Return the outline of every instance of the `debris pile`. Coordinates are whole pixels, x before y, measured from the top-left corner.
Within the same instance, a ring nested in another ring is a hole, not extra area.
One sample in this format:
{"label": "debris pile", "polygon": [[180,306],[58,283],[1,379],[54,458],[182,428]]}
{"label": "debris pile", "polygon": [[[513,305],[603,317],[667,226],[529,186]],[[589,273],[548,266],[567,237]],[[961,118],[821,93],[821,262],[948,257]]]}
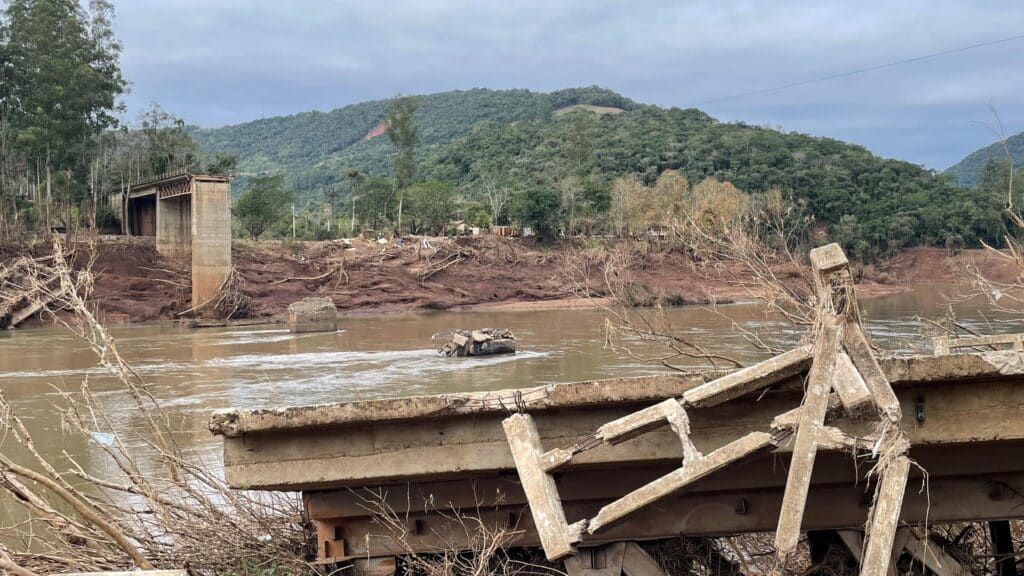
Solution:
{"label": "debris pile", "polygon": [[0,265],[0,329],[13,328],[40,312],[63,293],[63,289],[58,272],[49,266],[54,256],[47,256],[41,258],[21,257],[8,264]]}
{"label": "debris pile", "polygon": [[337,311],[332,299],[321,297],[307,297],[288,306],[288,322],[290,331],[294,333],[313,332],[332,332],[337,330]]}
{"label": "debris pile", "polygon": [[472,331],[462,330],[453,330],[447,333],[434,335],[432,339],[441,341],[438,351],[442,356],[451,357],[466,357],[514,353],[516,349],[516,339],[510,330],[506,329],[486,328]]}

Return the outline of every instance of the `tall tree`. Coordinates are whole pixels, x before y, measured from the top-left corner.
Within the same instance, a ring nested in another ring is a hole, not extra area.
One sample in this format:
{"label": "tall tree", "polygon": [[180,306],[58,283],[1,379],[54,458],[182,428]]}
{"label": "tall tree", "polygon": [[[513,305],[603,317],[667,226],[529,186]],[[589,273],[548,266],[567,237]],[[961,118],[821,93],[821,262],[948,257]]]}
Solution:
{"label": "tall tree", "polygon": [[283,175],[251,178],[248,188],[238,198],[232,211],[242,226],[250,235],[252,239],[257,241],[269,228],[282,219],[288,206],[292,201],[293,195],[283,187]]}
{"label": "tall tree", "polygon": [[351,205],[352,205],[350,223],[350,236],[355,236],[356,218],[356,203],[359,198],[361,184],[366,176],[356,169],[348,169],[344,171],[349,184]]}
{"label": "tall tree", "polygon": [[13,173],[16,169],[17,159],[12,151],[12,132],[10,123],[11,93],[13,70],[9,55],[10,47],[8,38],[9,29],[5,12],[0,12],[0,230],[6,235],[11,230],[8,218],[8,209],[12,218],[17,218],[17,208],[15,204],[14,180]]}
{"label": "tall tree", "polygon": [[199,147],[187,131],[185,121],[166,111],[155,102],[151,107],[139,117],[139,127],[146,138],[146,160],[149,177],[169,172],[199,169]]}
{"label": "tall tree", "polygon": [[436,232],[443,236],[446,225],[458,207],[456,189],[453,183],[434,180],[415,184],[408,189],[410,197],[410,209],[413,233],[427,233]]}
{"label": "tall tree", "polygon": [[393,164],[394,188],[398,196],[398,230],[402,229],[402,214],[404,191],[412,182],[415,176],[416,169],[415,150],[419,140],[418,131],[414,121],[414,115],[420,105],[419,98],[414,96],[398,96],[389,103],[387,117],[387,135],[395,149],[395,154]]}
{"label": "tall tree", "polygon": [[571,122],[569,126],[566,148],[570,169],[581,180],[587,177],[591,169],[592,155],[592,146],[589,134],[593,115],[590,111],[579,110],[571,113]]}
{"label": "tall tree", "polygon": [[41,166],[45,175],[47,225],[50,221],[49,208],[55,196],[53,171],[62,171],[62,194],[69,219],[71,203],[88,189],[88,174],[94,141],[103,131],[116,124],[115,114],[122,108],[117,98],[127,88],[119,67],[120,46],[110,29],[114,10],[107,0],[91,0],[88,12],[75,0],[9,0],[6,8],[5,60],[9,120],[16,135],[15,144],[29,165]]}

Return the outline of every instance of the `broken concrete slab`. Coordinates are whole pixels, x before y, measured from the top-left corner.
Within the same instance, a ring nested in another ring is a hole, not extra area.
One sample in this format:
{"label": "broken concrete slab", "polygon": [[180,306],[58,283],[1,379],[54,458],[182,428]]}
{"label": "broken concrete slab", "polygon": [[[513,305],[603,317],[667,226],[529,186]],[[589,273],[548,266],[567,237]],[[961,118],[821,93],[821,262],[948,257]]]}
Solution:
{"label": "broken concrete slab", "polygon": [[289,330],[294,333],[325,332],[332,332],[337,331],[337,309],[332,300],[328,298],[318,297],[308,297],[292,304],[288,308],[288,320]]}
{"label": "broken concrete slab", "polygon": [[827,245],[809,250],[809,259],[814,270],[820,274],[825,274],[846,268],[850,264],[842,248],[837,243],[832,243]]}
{"label": "broken concrete slab", "polygon": [[843,327],[838,317],[828,314],[821,321],[821,330],[814,348],[814,356],[808,377],[808,383],[800,413],[780,516],[775,538],[775,545],[780,566],[784,566],[797,547],[820,436],[828,407],[831,386],[829,377],[834,373]]}
{"label": "broken concrete slab", "polygon": [[684,393],[683,398],[683,406],[708,407],[728,401],[775,384],[807,369],[813,354],[813,346],[804,345],[749,367],[737,370]]}
{"label": "broken concrete slab", "polygon": [[904,455],[896,455],[886,462],[882,470],[874,504],[869,515],[861,576],[885,576],[888,572],[911,464],[911,460]]}
{"label": "broken concrete slab", "polygon": [[899,402],[885,373],[882,369],[861,326],[855,324],[851,324],[846,327],[845,342],[845,350],[870,391],[873,400],[880,415],[889,422],[898,423],[902,417],[902,413]]}
{"label": "broken concrete slab", "polygon": [[868,413],[869,409],[874,407],[873,396],[860,372],[857,370],[848,354],[843,351],[839,351],[836,357],[832,382],[832,387],[849,416],[856,418],[862,417]]}
{"label": "broken concrete slab", "polygon": [[516,353],[516,339],[510,330],[504,329],[485,328],[471,331],[458,329],[432,336],[434,340],[439,342],[438,351],[442,356],[451,357],[469,357]]}

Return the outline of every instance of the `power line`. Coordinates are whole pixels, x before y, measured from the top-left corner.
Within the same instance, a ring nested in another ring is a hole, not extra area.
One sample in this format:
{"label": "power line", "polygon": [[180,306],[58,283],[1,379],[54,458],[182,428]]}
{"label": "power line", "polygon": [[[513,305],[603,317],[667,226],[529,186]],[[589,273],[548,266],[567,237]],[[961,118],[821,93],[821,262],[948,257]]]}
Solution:
{"label": "power line", "polygon": [[1008,42],[1024,38],[1024,34],[1017,35],[996,40],[957,48],[892,62],[800,81],[767,88],[759,89],[698,102],[695,106],[700,106],[757,95],[779,91],[814,83],[836,79],[921,61],[938,57]]}

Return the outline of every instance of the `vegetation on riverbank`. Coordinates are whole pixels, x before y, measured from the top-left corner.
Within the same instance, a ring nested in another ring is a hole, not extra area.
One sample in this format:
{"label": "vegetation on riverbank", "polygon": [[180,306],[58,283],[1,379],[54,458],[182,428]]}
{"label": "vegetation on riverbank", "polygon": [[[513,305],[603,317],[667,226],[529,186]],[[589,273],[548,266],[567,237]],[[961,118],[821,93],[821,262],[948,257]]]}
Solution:
{"label": "vegetation on riverbank", "polygon": [[[93,2],[88,9],[72,2],[11,1],[0,17],[0,55],[15,65],[3,67],[0,88],[0,235],[63,229],[124,229],[114,208],[131,183],[172,169],[236,174],[236,192],[246,191],[237,210],[236,234],[328,240],[370,229],[382,235],[446,232],[450,221],[531,228],[547,238],[623,234],[624,212],[640,203],[672,208],[693,201],[694,193],[706,188],[734,189],[754,208],[781,198],[806,225],[798,228],[808,243],[839,242],[854,257],[864,262],[881,260],[913,245],[956,248],[1003,243],[1006,169],[990,162],[973,189],[955,184],[952,178],[909,163],[877,157],[863,147],[834,140],[740,123],[722,123],[698,110],[643,105],[602,87],[573,88],[541,94],[524,90],[468,90],[355,104],[327,113],[314,112],[207,130],[186,127],[186,122],[155,107],[130,125],[119,120],[120,98],[128,86],[119,69],[120,46],[113,34],[110,2]],[[679,212],[643,211],[628,234],[636,238],[665,226]],[[672,175],[675,186],[662,186],[666,174]],[[60,108],[61,116],[38,112]]]}
{"label": "vegetation on riverbank", "polygon": [[[417,238],[385,245],[365,240],[302,242],[278,241],[239,241],[233,245],[233,259],[243,293],[250,297],[251,317],[272,322],[284,319],[288,305],[309,295],[329,296],[344,314],[359,314],[480,308],[517,309],[594,306],[610,295],[604,277],[604,265],[612,259],[628,261],[631,302],[643,305],[672,305],[753,300],[759,297],[747,272],[735,264],[698,262],[684,252],[655,242],[606,241],[564,242],[545,247],[531,240],[471,237],[456,239]],[[190,295],[189,265],[159,257],[151,239],[104,236],[96,241],[95,282],[91,301],[102,321],[115,324],[189,319]],[[909,289],[918,282],[948,283],[956,279],[960,261],[968,261],[996,281],[1012,281],[1012,265],[1002,257],[979,250],[967,250],[956,256],[943,249],[911,249],[884,263],[855,265],[859,294],[868,296],[889,294]],[[18,247],[17,252],[48,253],[47,244],[41,243],[34,248]],[[781,277],[793,276],[788,264],[775,264]],[[89,259],[84,248],[76,258],[76,266],[85,266]],[[579,283],[583,276],[590,278],[585,289]]]}

